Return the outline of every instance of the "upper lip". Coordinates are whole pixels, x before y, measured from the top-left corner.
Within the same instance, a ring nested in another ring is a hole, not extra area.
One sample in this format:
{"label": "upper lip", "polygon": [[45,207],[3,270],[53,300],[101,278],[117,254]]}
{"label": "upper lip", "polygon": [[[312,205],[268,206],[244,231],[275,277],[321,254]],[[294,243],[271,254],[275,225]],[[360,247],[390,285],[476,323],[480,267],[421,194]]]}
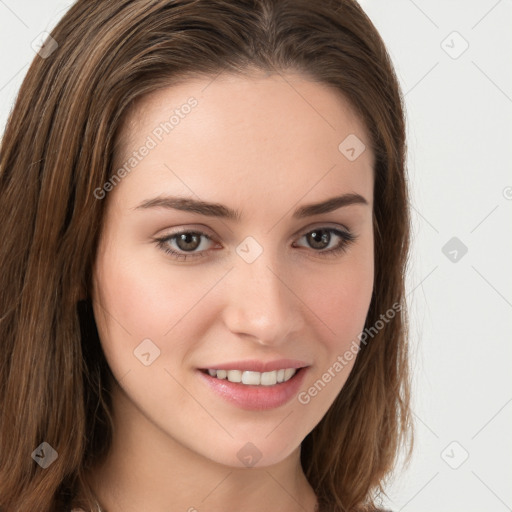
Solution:
{"label": "upper lip", "polygon": [[304,367],[309,366],[306,362],[292,359],[281,359],[277,360],[265,362],[258,360],[252,360],[236,361],[225,363],[211,365],[202,369],[230,370],[253,371],[263,373],[281,369],[294,368],[298,369]]}

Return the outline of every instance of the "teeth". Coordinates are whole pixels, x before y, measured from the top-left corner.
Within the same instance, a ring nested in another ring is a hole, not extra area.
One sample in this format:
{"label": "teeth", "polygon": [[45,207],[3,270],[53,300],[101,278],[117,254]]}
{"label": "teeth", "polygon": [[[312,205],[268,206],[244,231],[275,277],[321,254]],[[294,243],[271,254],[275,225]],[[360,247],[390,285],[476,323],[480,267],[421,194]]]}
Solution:
{"label": "teeth", "polygon": [[238,370],[231,370],[227,371],[227,379],[231,382],[238,383],[242,381],[242,372]]}
{"label": "teeth", "polygon": [[284,381],[286,382],[288,380],[295,374],[296,370],[292,368],[288,368],[290,369],[285,369],[284,376]]}
{"label": "teeth", "polygon": [[286,369],[281,369],[268,372],[240,371],[242,370],[224,370],[208,369],[208,374],[219,379],[226,379],[231,382],[240,383],[247,385],[252,385],[271,386],[288,381],[295,375],[297,369],[293,368],[288,368]]}
{"label": "teeth", "polygon": [[242,374],[242,382],[243,384],[254,385],[260,385],[261,377],[261,373],[257,372],[249,371],[244,371]]}
{"label": "teeth", "polygon": [[260,384],[265,386],[274,385],[277,383],[277,371],[272,371],[270,372],[266,372],[261,374],[261,379]]}

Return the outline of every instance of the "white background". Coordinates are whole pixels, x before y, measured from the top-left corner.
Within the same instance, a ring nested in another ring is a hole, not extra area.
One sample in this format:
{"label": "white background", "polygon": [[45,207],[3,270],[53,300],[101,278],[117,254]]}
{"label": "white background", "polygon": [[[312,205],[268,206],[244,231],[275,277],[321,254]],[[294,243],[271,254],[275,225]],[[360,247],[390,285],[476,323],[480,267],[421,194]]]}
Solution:
{"label": "white background", "polygon": [[[503,512],[512,508],[512,390],[510,374],[512,367],[512,228],[512,180],[510,150],[512,143],[512,0],[391,0],[361,0],[362,5],[386,42],[402,86],[407,107],[409,158],[414,240],[408,277],[408,296],[412,325],[414,388],[414,415],[416,422],[416,453],[408,469],[398,471],[383,503],[396,512]],[[34,54],[30,44],[43,31],[50,31],[73,2],[61,0],[0,0],[0,133]],[[455,236],[455,245],[442,249]],[[463,256],[461,244],[468,248]]]}

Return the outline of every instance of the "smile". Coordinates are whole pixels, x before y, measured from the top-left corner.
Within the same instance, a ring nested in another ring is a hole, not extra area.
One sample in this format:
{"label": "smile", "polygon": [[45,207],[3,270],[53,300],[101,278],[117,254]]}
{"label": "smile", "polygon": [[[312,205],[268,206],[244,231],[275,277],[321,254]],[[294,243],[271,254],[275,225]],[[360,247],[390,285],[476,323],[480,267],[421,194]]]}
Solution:
{"label": "smile", "polygon": [[[236,365],[226,365],[227,369],[198,369],[197,374],[211,392],[239,408],[247,410],[265,410],[277,408],[290,402],[297,394],[310,368],[300,366],[293,368],[286,364],[280,363],[286,368],[280,368],[275,363],[271,365],[278,369],[264,368],[269,365],[260,364],[261,369],[266,371],[255,371],[256,364],[248,363]],[[243,366],[249,366],[253,369],[243,369]],[[228,369],[234,367],[238,369]]]}
{"label": "smile", "polygon": [[266,372],[248,371],[244,371],[236,369],[232,370],[208,369],[207,371],[210,376],[222,380],[227,380],[233,383],[240,383],[245,385],[258,386],[274,386],[274,385],[286,382],[294,376],[297,370],[296,368],[286,368]]}

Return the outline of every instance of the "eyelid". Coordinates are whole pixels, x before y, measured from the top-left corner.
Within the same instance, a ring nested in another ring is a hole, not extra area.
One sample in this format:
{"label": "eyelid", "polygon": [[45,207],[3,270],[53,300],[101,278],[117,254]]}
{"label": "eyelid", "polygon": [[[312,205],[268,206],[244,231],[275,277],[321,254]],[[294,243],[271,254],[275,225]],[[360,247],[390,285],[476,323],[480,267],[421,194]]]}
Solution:
{"label": "eyelid", "polygon": [[332,229],[346,232],[347,234],[351,234],[351,230],[343,224],[337,223],[323,222],[315,222],[297,231],[292,237],[298,236],[302,236],[316,229]]}
{"label": "eyelid", "polygon": [[[213,243],[214,245],[219,243],[216,238],[204,230],[202,229],[190,228],[185,228],[176,230],[158,237],[153,238],[153,241],[165,243],[167,241],[173,239],[179,235],[184,234],[190,233],[202,236]],[[189,253],[183,252],[183,254],[194,255],[198,255],[207,251],[208,250],[204,250],[195,253],[191,252]]]}
{"label": "eyelid", "polygon": [[[336,229],[344,232],[349,235],[354,234],[346,225],[338,223],[320,222],[314,222],[307,226],[302,228],[291,235],[292,239],[307,234],[316,229]],[[200,224],[198,228],[193,225],[188,225],[186,226],[178,227],[173,230],[158,237],[153,238],[155,239],[160,238],[167,238],[184,233],[188,233],[191,232],[201,234],[213,241],[216,241],[217,235],[212,233],[214,232],[207,227],[204,227]]]}
{"label": "eyelid", "polygon": [[[316,230],[324,230],[341,239],[337,246],[329,249],[317,250],[310,248],[309,252],[320,258],[337,257],[339,253],[344,253],[352,243],[357,240],[358,235],[352,232],[344,226],[341,230],[339,224],[333,226],[328,223],[323,224],[319,223],[308,226],[299,231],[297,235],[293,235],[294,239],[298,237],[300,239]],[[205,249],[197,252],[188,252],[174,249],[169,246],[169,241],[181,234],[194,234],[202,236],[214,243],[217,242],[216,238],[203,231],[203,229],[196,229],[189,226],[183,227],[160,237],[153,238],[153,240],[161,250],[170,255],[172,259],[177,260],[181,259],[185,261],[189,258],[193,260],[206,256],[208,256],[209,250]]]}

